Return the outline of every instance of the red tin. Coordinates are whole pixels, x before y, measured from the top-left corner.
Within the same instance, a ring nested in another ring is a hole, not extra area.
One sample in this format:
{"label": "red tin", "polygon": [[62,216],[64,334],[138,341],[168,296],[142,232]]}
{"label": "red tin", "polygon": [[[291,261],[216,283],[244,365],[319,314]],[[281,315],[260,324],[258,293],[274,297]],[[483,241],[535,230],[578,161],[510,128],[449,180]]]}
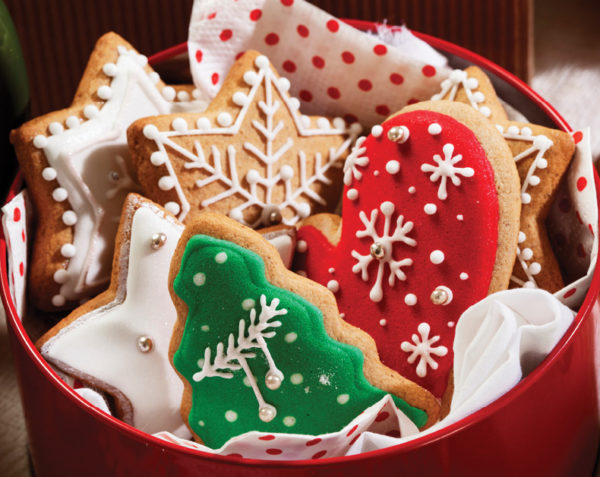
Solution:
{"label": "red tin", "polygon": [[[9,335],[17,371],[34,467],[37,476],[122,475],[158,476],[163,475],[228,475],[263,476],[326,475],[363,476],[367,475],[472,476],[583,476],[592,474],[599,440],[598,398],[594,357],[598,348],[600,309],[600,273],[595,273],[590,289],[573,324],[549,356],[511,391],[487,407],[444,429],[405,444],[356,456],[306,461],[280,462],[254,460],[217,456],[177,446],[145,434],[89,405],[59,379],[38,353],[19,319],[9,292],[5,242],[3,236],[0,240],[0,292],[7,316]],[[570,131],[570,127],[548,103],[517,78],[491,62],[457,46],[429,36],[418,35],[434,47],[450,55],[452,65],[461,67],[474,62],[488,72],[502,96],[517,104],[531,121]],[[150,60],[155,63],[185,52],[184,44],[154,55]],[[352,21],[353,26],[363,29],[374,28],[373,23]],[[22,182],[16,177],[9,198],[19,191]],[[596,188],[600,191],[600,179],[595,175]]]}

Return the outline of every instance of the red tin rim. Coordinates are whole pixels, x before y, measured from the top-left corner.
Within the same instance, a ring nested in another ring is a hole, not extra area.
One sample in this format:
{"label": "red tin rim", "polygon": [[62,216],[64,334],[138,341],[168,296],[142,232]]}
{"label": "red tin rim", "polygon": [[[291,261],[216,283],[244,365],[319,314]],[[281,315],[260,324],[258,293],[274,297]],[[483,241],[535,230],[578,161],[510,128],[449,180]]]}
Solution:
{"label": "red tin rim", "polygon": [[[374,458],[386,455],[407,452],[415,448],[429,444],[479,422],[493,414],[510,400],[522,394],[556,361],[558,356],[575,335],[594,304],[595,296],[600,290],[600,273],[596,270],[585,299],[571,326],[547,357],[528,376],[523,379],[511,390],[490,404],[468,416],[446,427],[427,435],[394,446],[355,455],[312,460],[281,461],[235,458],[205,452],[181,446],[145,433],[102,411],[89,403],[63,382],[49,366],[35,347],[24,328],[18,315],[10,294],[7,271],[6,244],[3,232],[0,232],[0,294],[7,316],[7,321],[21,345],[27,352],[38,369],[52,381],[60,392],[74,400],[76,404],[90,412],[95,419],[103,420],[110,426],[128,434],[137,441],[150,441],[163,447],[212,460],[224,462],[230,465],[271,467],[332,466],[338,463]],[[449,42],[422,33],[412,32],[435,48],[457,56],[483,67],[496,75],[537,105],[558,127],[568,132],[572,131],[571,127],[549,103],[520,79],[496,64],[470,51]],[[148,62],[155,64],[187,52],[187,43],[181,43],[151,56]],[[372,30],[379,24],[361,20],[344,20],[350,25],[363,31]],[[17,173],[5,202],[13,198],[20,190],[22,183],[21,174]],[[594,168],[594,180],[597,192],[597,197],[600,202],[600,178]]]}

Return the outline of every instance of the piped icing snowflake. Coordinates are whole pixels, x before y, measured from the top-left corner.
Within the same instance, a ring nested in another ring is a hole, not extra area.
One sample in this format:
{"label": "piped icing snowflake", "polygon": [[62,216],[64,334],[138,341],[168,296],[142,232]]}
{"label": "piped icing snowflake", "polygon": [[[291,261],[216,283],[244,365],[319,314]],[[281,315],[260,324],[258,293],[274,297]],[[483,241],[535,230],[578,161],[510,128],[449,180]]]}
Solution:
{"label": "piped icing snowflake", "polygon": [[358,180],[362,179],[362,172],[356,167],[363,167],[367,166],[369,162],[369,158],[364,155],[366,148],[362,147],[365,137],[361,137],[357,139],[351,153],[347,158],[344,164],[344,178],[343,180],[345,185],[350,185],[353,179]]}
{"label": "piped icing snowflake", "polygon": [[420,377],[425,377],[427,374],[427,366],[434,370],[438,369],[438,363],[434,360],[433,356],[443,357],[449,352],[446,346],[432,346],[440,340],[440,336],[434,336],[430,337],[430,333],[431,329],[429,324],[425,323],[420,323],[417,329],[419,335],[415,334],[412,335],[412,342],[407,341],[401,342],[401,350],[410,354],[407,359],[408,363],[412,364],[419,358],[416,368],[416,374]]}
{"label": "piped icing snowflake", "polygon": [[360,273],[363,281],[369,281],[368,268],[373,261],[377,261],[377,276],[369,295],[370,299],[375,302],[381,301],[383,297],[382,279],[385,273],[386,264],[389,269],[388,283],[390,287],[394,286],[396,278],[402,281],[406,281],[406,275],[401,268],[412,265],[413,260],[408,258],[397,260],[393,259],[394,243],[402,243],[414,247],[418,243],[408,235],[414,226],[413,222],[408,221],[404,224],[404,217],[399,214],[396,220],[394,231],[390,234],[390,228],[395,207],[392,202],[386,201],[380,205],[380,209],[384,216],[383,232],[379,234],[376,229],[378,210],[373,208],[369,219],[362,210],[359,215],[365,229],[356,231],[356,237],[360,238],[367,237],[372,241],[369,249],[369,253],[365,255],[361,254],[355,250],[351,250],[351,255],[358,261],[351,269],[356,274]]}
{"label": "piped icing snowflake", "polygon": [[439,100],[446,99],[450,101],[455,100],[459,87],[462,87],[469,102],[472,107],[482,113],[484,116],[489,118],[492,112],[488,106],[483,106],[481,103],[485,102],[485,95],[480,91],[475,91],[479,86],[479,81],[473,77],[469,77],[466,71],[460,70],[455,70],[450,73],[448,78],[442,81],[441,86],[441,91],[430,98],[433,100]]}
{"label": "piped icing snowflake", "polygon": [[445,200],[448,196],[447,189],[447,181],[449,178],[454,186],[460,186],[462,180],[457,176],[470,177],[474,176],[474,170],[470,167],[461,168],[454,165],[462,160],[462,154],[453,155],[454,151],[454,144],[448,143],[443,146],[443,152],[444,156],[443,158],[438,154],[434,154],[433,159],[436,165],[426,163],[421,166],[421,171],[428,173],[431,172],[430,180],[433,182],[440,180],[437,197],[441,200]]}
{"label": "piped icing snowflake", "polygon": [[[165,203],[166,208],[184,220],[192,208],[168,150],[174,151],[183,161],[184,170],[196,169],[203,174],[195,182],[196,188],[201,189],[216,183],[222,186],[221,192],[202,198],[198,207],[204,208],[233,197],[237,200],[236,205],[226,211],[233,219],[250,226],[271,225],[270,218],[274,213],[281,215],[283,223],[290,225],[311,214],[312,204],[327,205],[324,195],[315,186],[332,186],[332,181],[328,175],[332,169],[342,166],[340,159],[345,156],[361,129],[358,123],[348,126],[342,118],[328,119],[324,117],[317,118],[313,127],[311,118],[298,113],[299,101],[287,94],[291,83],[285,78],[276,76],[267,57],[260,55],[254,59],[254,69],[246,71],[241,80],[251,89],[247,92],[235,91],[230,100],[241,109],[235,118],[229,112],[223,111],[216,116],[216,126],[206,117],[199,117],[192,129],[183,117],[173,120],[170,131],[161,131],[153,124],[145,125],[143,135],[154,143],[158,150],[149,158],[154,166],[165,166],[167,174],[159,179],[158,186],[161,191],[174,191],[178,200]],[[235,136],[243,126],[255,130],[261,143],[246,141],[240,147],[232,140],[223,152],[209,142],[211,136]],[[309,138],[322,136],[322,142],[340,135],[344,138],[332,147],[325,146],[314,154],[314,160],[303,149]],[[178,143],[176,139],[194,136],[194,148],[190,150]],[[246,121],[255,103],[262,114],[259,120]],[[282,162],[291,155],[297,156],[298,169]],[[258,166],[246,171],[244,176],[239,175],[249,158]],[[290,116],[294,128],[287,130],[281,114]],[[284,189],[282,201],[275,198],[277,188]],[[256,98],[261,87],[264,91],[264,100]],[[257,208],[261,211],[258,215],[250,211]]]}

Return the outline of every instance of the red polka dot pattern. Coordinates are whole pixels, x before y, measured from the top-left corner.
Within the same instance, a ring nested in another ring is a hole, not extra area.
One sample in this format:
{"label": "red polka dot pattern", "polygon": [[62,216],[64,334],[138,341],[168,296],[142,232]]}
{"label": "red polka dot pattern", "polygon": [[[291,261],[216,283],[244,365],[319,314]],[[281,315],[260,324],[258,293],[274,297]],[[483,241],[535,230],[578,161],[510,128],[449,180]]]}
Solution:
{"label": "red polka dot pattern", "polygon": [[207,15],[207,19],[211,20],[215,18],[217,14],[217,12],[213,12]]}
{"label": "red polka dot pattern", "polygon": [[224,42],[230,40],[233,35],[233,34],[232,30],[228,29],[223,29],[225,30],[222,30],[219,36],[220,40]]}
{"label": "red polka dot pattern", "polygon": [[390,82],[395,85],[399,85],[403,83],[404,81],[404,77],[401,75],[397,73],[392,73],[390,76]]}
{"label": "red polka dot pattern", "polygon": [[349,51],[344,51],[341,56],[344,63],[349,64],[350,64],[354,63],[355,59],[355,58],[354,54]]}
{"label": "red polka dot pattern", "polygon": [[238,53],[235,58],[237,60],[243,56],[245,52],[246,51],[242,51]]}
{"label": "red polka dot pattern", "polygon": [[394,429],[387,432],[386,433],[387,436],[397,438],[401,437],[401,433],[400,432],[398,429]]}
{"label": "red polka dot pattern", "polygon": [[578,191],[582,191],[586,188],[587,184],[587,179],[583,176],[578,178],[576,184]]}
{"label": "red polka dot pattern", "polygon": [[349,124],[351,124],[359,121],[356,115],[349,113],[348,113],[343,116],[343,117],[345,121]]}
{"label": "red polka dot pattern", "polygon": [[219,74],[215,72],[215,73],[212,74],[211,79],[212,84],[215,85],[218,83],[219,79]]}
{"label": "red polka dot pattern", "polygon": [[282,453],[283,452],[281,449],[275,448],[270,448],[266,450],[266,453],[270,455],[278,455]]}
{"label": "red polka dot pattern", "polygon": [[270,46],[276,45],[279,41],[279,36],[275,33],[269,33],[265,38],[265,43]]}
{"label": "red polka dot pattern", "polygon": [[358,427],[358,425],[353,426],[349,431],[348,430],[347,436],[349,436],[353,434],[356,430]]}
{"label": "red polka dot pattern", "polygon": [[311,459],[318,459],[324,456],[327,452],[325,449],[314,454]]}
{"label": "red polka dot pattern", "polygon": [[336,20],[332,19],[326,23],[326,25],[328,30],[333,33],[337,32],[339,29],[339,24]]}
{"label": "red polka dot pattern", "polygon": [[318,444],[323,441],[322,440],[322,439],[317,437],[317,438],[314,439],[307,442],[306,445],[307,446],[313,446]]}
{"label": "red polka dot pattern", "polygon": [[353,445],[360,436],[362,434],[357,434],[349,443],[350,446]]}
{"label": "red polka dot pattern", "polygon": [[576,288],[574,288],[566,292],[563,296],[564,298],[568,298],[575,294],[576,290]]}
{"label": "red polka dot pattern", "polygon": [[376,55],[381,56],[385,55],[387,52],[387,48],[386,46],[382,44],[377,44],[373,49],[373,51]]}
{"label": "red polka dot pattern", "polygon": [[25,230],[22,230],[21,237],[22,238],[22,242],[24,242],[25,244],[26,240]]}
{"label": "red polka dot pattern", "polygon": [[21,218],[21,211],[18,207],[14,209],[13,216],[13,221],[15,222],[19,222]]}
{"label": "red polka dot pattern", "polygon": [[408,105],[415,104],[419,102],[419,100],[415,98],[412,98],[407,101],[407,103]]}
{"label": "red polka dot pattern", "polygon": [[580,131],[578,131],[573,134],[573,139],[576,145],[577,144],[583,139],[583,133]]}
{"label": "red polka dot pattern", "polygon": [[293,4],[294,0],[281,0],[282,5],[287,6],[291,6]]}
{"label": "red polka dot pattern", "polygon": [[296,66],[294,62],[290,60],[286,60],[283,64],[282,66],[285,71],[289,73],[294,73],[296,70]]}
{"label": "red polka dot pattern", "polygon": [[383,104],[381,105],[377,105],[375,108],[376,113],[383,116],[387,116],[390,114],[390,110],[388,106]]}
{"label": "red polka dot pattern", "polygon": [[325,61],[322,57],[318,56],[313,56],[312,61],[313,65],[317,68],[322,69],[325,65]]}
{"label": "red polka dot pattern", "polygon": [[22,262],[20,262],[19,267],[19,273],[22,278],[24,275],[24,263]]}
{"label": "red polka dot pattern", "polygon": [[297,26],[297,31],[300,36],[305,38],[309,36],[309,29],[304,25],[301,24]]}
{"label": "red polka dot pattern", "polygon": [[372,84],[370,80],[366,79],[361,79],[358,83],[358,87],[363,91],[370,91],[372,88]]}
{"label": "red polka dot pattern", "polygon": [[340,98],[341,94],[338,88],[334,87],[330,87],[327,89],[327,93],[329,97],[336,100]]}
{"label": "red polka dot pattern", "polygon": [[429,77],[433,77],[436,73],[436,68],[430,65],[427,65],[422,68],[422,72],[424,76]]}
{"label": "red polka dot pattern", "polygon": [[201,51],[200,49],[196,51],[195,58],[197,63],[200,63],[202,60],[203,56],[202,49]]}
{"label": "red polka dot pattern", "polygon": [[310,91],[306,90],[302,90],[299,92],[299,96],[302,101],[308,102],[312,101],[313,97],[312,93]]}
{"label": "red polka dot pattern", "polygon": [[376,415],[375,422],[381,422],[387,419],[390,415],[389,413],[385,411],[381,411],[377,416]]}
{"label": "red polka dot pattern", "polygon": [[262,10],[260,9],[255,9],[250,12],[249,17],[251,21],[257,21],[261,18],[262,14]]}
{"label": "red polka dot pattern", "polygon": [[275,436],[273,435],[267,435],[259,437],[259,440],[266,441],[270,441],[275,439]]}

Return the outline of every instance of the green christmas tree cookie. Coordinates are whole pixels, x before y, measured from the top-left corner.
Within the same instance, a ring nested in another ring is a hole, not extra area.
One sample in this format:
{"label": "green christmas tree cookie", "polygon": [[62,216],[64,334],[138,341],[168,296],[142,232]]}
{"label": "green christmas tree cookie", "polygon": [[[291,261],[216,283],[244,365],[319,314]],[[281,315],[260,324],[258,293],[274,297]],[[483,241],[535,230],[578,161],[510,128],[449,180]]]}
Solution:
{"label": "green christmas tree cookie", "polygon": [[[187,425],[208,446],[218,448],[231,438],[249,431],[255,431],[318,435],[338,431],[364,410],[381,399],[386,393],[370,384],[363,374],[363,355],[358,348],[336,341],[327,335],[321,310],[299,295],[269,283],[265,274],[265,264],[261,256],[234,243],[204,235],[193,235],[187,243],[173,285],[174,292],[187,306],[187,316],[180,340],[173,354],[173,364],[186,383],[186,391],[192,390]],[[420,428],[427,422],[427,414],[396,397],[396,405]]]}

